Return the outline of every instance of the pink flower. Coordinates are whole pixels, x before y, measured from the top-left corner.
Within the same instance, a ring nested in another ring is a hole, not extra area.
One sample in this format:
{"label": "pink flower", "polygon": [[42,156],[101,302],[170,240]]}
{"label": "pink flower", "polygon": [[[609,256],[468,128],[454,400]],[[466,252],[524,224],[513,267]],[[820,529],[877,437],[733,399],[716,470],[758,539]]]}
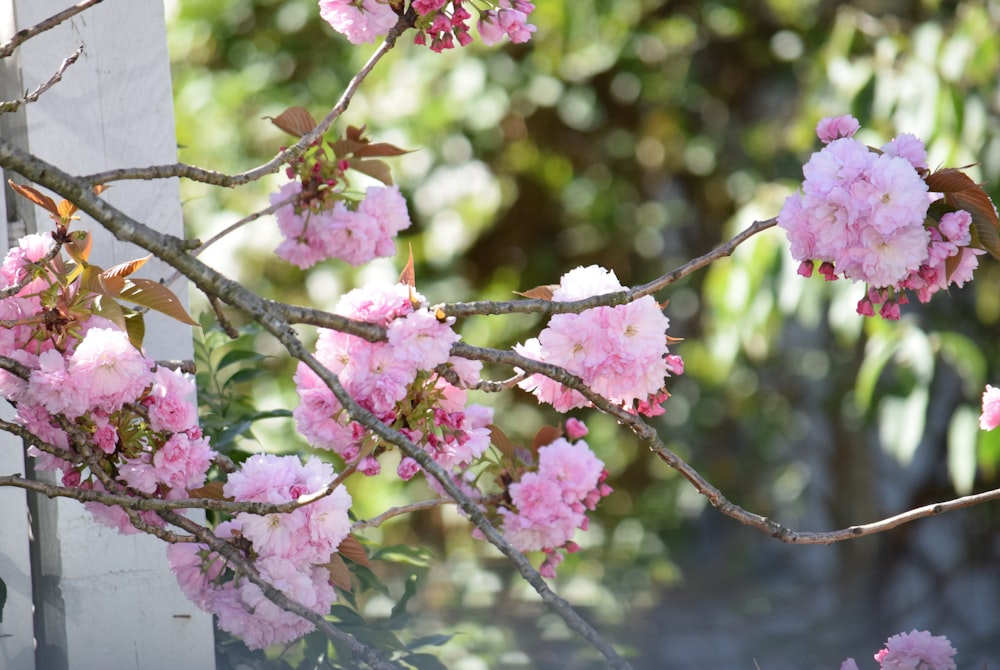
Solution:
{"label": "pink flower", "polygon": [[451,346],[460,338],[452,329],[453,318],[440,322],[428,308],[422,308],[390,323],[387,332],[388,341],[392,348],[392,355],[401,361],[411,364],[415,369],[432,370],[449,359]]}
{"label": "pink flower", "polygon": [[85,413],[90,406],[90,398],[86,387],[73,381],[66,367],[66,362],[62,354],[55,350],[49,350],[38,356],[38,368],[32,371],[29,379],[27,392],[34,401],[40,403],[52,414],[62,414],[69,418],[76,418]]}
{"label": "pink flower", "polygon": [[951,657],[957,653],[945,636],[932,636],[929,632],[913,630],[909,633],[901,633],[889,638],[886,643],[886,647],[875,655],[875,660],[879,662],[882,670],[956,670],[956,665]]}
{"label": "pink flower", "polygon": [[903,133],[892,140],[881,148],[885,155],[899,157],[905,159],[916,169],[927,169],[928,165],[926,161],[927,157],[927,153],[923,142],[913,134],[907,133]]}
{"label": "pink flower", "polygon": [[368,42],[374,42],[377,36],[385,35],[399,18],[388,3],[377,0],[319,0],[320,14],[336,31],[345,35],[353,45]]}
{"label": "pink flower", "polygon": [[597,487],[604,465],[591,451],[586,443],[582,441],[571,443],[563,438],[559,438],[550,444],[540,448],[538,452],[538,472],[539,476],[557,483],[562,491],[564,501],[571,503],[583,501],[589,492]]}
{"label": "pink flower", "polygon": [[982,396],[982,410],[979,423],[982,430],[992,430],[1000,424],[1000,389],[992,386],[987,384]]}
{"label": "pink flower", "polygon": [[148,408],[151,428],[156,431],[182,432],[198,425],[197,409],[193,402],[195,387],[193,379],[179,371],[161,367],[154,374],[154,383],[144,402]]}
{"label": "pink flower", "polygon": [[816,128],[817,137],[824,143],[828,143],[835,139],[852,137],[860,127],[860,124],[856,118],[850,115],[844,115],[835,117],[826,117],[819,122]]}
{"label": "pink flower", "polygon": [[116,329],[90,328],[70,358],[67,368],[75,383],[88,394],[92,405],[109,413],[116,411],[125,403],[138,400],[140,395],[152,382],[152,362],[131,344],[126,333]]}
{"label": "pink flower", "polygon": [[568,418],[565,423],[565,428],[567,436],[572,440],[577,440],[586,436],[589,432],[585,424],[581,421],[575,418]]}

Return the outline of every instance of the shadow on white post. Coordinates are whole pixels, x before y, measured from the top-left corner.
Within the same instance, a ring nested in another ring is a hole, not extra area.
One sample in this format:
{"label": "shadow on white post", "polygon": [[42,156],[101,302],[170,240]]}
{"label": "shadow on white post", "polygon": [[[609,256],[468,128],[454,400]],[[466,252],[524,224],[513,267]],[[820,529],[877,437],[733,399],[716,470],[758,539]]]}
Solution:
{"label": "shadow on white post", "polygon": [[[0,576],[8,585],[9,597],[0,628],[0,668],[7,670],[138,670],[213,669],[214,646],[211,620],[182,595],[165,559],[165,544],[146,535],[125,536],[94,523],[80,503],[64,499],[27,501],[23,490],[0,490]],[[0,62],[0,90],[3,100],[13,99],[49,80],[65,58],[83,44],[84,52],[58,83],[37,101],[0,118],[0,133],[25,149],[73,174],[86,174],[107,169],[176,162],[176,148],[169,65],[162,3],[136,0],[107,0],[23,44],[12,57]],[[149,182],[117,182],[103,197],[130,215],[162,232],[183,233],[177,180]],[[148,314],[145,348],[151,359],[191,359],[191,328],[157,314]],[[67,8],[73,0],[0,0],[0,41]],[[47,229],[49,219],[6,189],[6,221],[0,242],[15,242],[23,233]],[[86,216],[78,225],[94,231],[94,263],[105,267],[145,255],[143,250],[115,241]],[[29,471],[20,442],[5,433],[0,437],[0,475]],[[149,262],[138,275],[156,279],[166,274],[162,266]]]}

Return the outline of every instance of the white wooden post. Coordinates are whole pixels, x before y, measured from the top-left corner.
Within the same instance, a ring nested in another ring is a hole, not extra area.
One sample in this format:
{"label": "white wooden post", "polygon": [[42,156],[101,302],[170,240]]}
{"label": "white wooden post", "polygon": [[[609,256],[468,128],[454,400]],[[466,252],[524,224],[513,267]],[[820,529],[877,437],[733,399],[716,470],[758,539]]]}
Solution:
{"label": "white wooden post", "polygon": [[[33,548],[29,562],[29,528],[23,491],[0,489],[0,574],[11,592],[0,628],[0,667],[9,670],[136,670],[213,669],[214,647],[211,620],[182,595],[166,562],[163,542],[148,536],[125,536],[91,522],[90,515],[76,501],[39,499],[32,507]],[[42,99],[0,119],[0,133],[30,152],[76,175],[112,168],[175,162],[176,145],[163,7],[159,0],[107,0],[27,42],[0,65],[0,84],[4,100],[15,98],[49,79],[64,59],[84,44],[82,57]],[[109,202],[156,229],[180,235],[182,228],[178,184],[174,181],[116,183],[104,196]],[[156,359],[191,359],[191,328],[153,313],[147,316],[146,352]],[[0,0],[0,39],[4,40],[73,4],[72,0]],[[93,263],[104,266],[145,255],[140,249],[113,241],[101,228],[85,218],[79,225],[95,232]],[[46,230],[47,220],[7,192],[7,227],[0,235],[12,242],[26,230]],[[0,474],[23,473],[27,467],[20,442],[5,434],[0,442]],[[167,272],[151,261],[137,276],[159,278]]]}

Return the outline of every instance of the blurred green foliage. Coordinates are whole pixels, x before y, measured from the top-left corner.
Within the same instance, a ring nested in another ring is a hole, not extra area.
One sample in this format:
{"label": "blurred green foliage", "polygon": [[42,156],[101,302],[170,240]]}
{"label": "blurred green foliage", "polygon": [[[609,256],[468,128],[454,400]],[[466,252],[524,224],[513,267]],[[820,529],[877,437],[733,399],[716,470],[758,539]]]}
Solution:
{"label": "blurred green foliage", "polygon": [[[898,132],[913,132],[927,141],[931,165],[966,166],[996,199],[1000,170],[999,3],[976,1],[895,0],[891,2],[578,0],[537,3],[535,38],[528,44],[490,50],[477,45],[438,56],[403,39],[365,83],[340,124],[366,125],[372,138],[417,150],[392,162],[395,177],[408,197],[415,226],[401,237],[401,258],[357,270],[327,264],[305,274],[270,254],[279,241],[272,221],[261,218],[204,257],[269,296],[330,309],[343,291],[373,278],[396,279],[409,244],[415,256],[418,289],[432,301],[511,298],[511,292],[557,281],[561,272],[594,262],[613,269],[625,285],[646,282],[711,248],[755,220],[772,217],[801,178],[801,165],[818,146],[812,129],[821,116],[852,113],[862,121],[862,139],[878,146]],[[665,441],[738,504],[788,524],[821,530],[869,521],[905,508],[996,485],[1000,437],[976,429],[982,384],[999,381],[1000,266],[985,258],[973,284],[923,305],[909,304],[900,323],[861,318],[853,312],[861,288],[798,278],[780,230],[771,230],[661,295],[688,371],[671,385],[666,415],[657,421]],[[296,104],[322,116],[375,47],[352,47],[319,19],[314,0],[175,0],[168,4],[179,142],[183,161],[226,171],[244,170],[272,156],[288,140],[264,118]],[[581,412],[591,429],[590,444],[608,464],[616,493],[605,501],[581,551],[562,566],[560,587],[574,602],[593,607],[598,624],[628,627],[631,618],[660,605],[664,588],[685,578],[676,562],[697,549],[713,514],[702,499],[609,419]],[[455,607],[467,618],[456,639],[468,667],[541,667],[591,667],[588,657],[546,622],[506,628],[490,612],[502,606],[512,620],[533,605],[490,548],[469,538],[466,522],[447,511],[419,514],[374,532],[372,540],[424,544],[449,561],[430,570],[434,592],[422,596],[431,633],[449,628]],[[206,237],[260,207],[283,176],[234,191],[183,184],[190,234]],[[465,341],[503,348],[529,336],[540,324],[532,316],[471,318],[460,324]],[[488,397],[505,432],[523,439],[560,418],[521,395]],[[366,481],[351,490],[364,515],[421,495],[418,486]],[[289,366],[277,361],[253,402],[265,412],[294,405]],[[839,575],[865,569],[874,554],[890,563],[899,544],[886,540],[875,549],[839,550]],[[266,450],[301,448],[287,423],[269,432],[263,424],[257,434]],[[744,539],[727,539],[723,565],[742,566],[753,561]],[[975,513],[994,530],[998,514],[989,509]],[[253,345],[262,355],[278,352],[262,337]],[[499,380],[510,370],[487,370]]]}

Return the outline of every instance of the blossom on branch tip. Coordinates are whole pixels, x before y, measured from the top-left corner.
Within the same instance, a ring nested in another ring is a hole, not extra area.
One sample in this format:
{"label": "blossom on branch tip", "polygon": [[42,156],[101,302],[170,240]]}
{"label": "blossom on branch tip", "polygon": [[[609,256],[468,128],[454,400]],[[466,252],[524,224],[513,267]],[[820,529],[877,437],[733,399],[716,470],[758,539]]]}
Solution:
{"label": "blossom on branch tip", "polygon": [[[577,314],[556,314],[538,336],[514,347],[515,351],[524,357],[561,367],[580,378],[588,388],[612,402],[630,409],[641,405],[645,414],[656,411],[648,405],[652,398],[667,399],[661,394],[666,376],[684,368],[678,357],[669,359],[666,334],[670,322],[650,295],[625,304],[592,308]],[[554,301],[574,301],[597,295],[625,290],[614,273],[598,266],[576,268],[565,274],[551,295]],[[518,385],[561,412],[590,404],[582,394],[540,374],[526,376]]]}
{"label": "blossom on branch tip", "polygon": [[[946,188],[975,188],[970,179],[968,185],[944,171],[942,176],[928,174],[924,144],[912,134],[901,134],[878,150],[871,149],[852,137],[859,127],[854,117],[838,117],[821,120],[816,133],[826,146],[812,155],[803,168],[804,181],[800,190],[787,198],[776,220],[785,231],[800,275],[810,277],[815,263],[819,262],[819,273],[828,281],[842,277],[868,285],[867,295],[858,304],[858,313],[871,317],[877,310],[883,318],[897,320],[907,291],[912,291],[922,303],[950,285],[962,286],[972,275],[984,250],[970,247],[971,213],[953,207],[955,200],[928,198],[929,182]],[[969,202],[989,201],[984,193]]]}
{"label": "blossom on branch tip", "polygon": [[980,428],[987,431],[995,429],[1000,423],[1000,389],[991,385],[986,385],[985,389],[982,395],[982,409],[979,421]]}

